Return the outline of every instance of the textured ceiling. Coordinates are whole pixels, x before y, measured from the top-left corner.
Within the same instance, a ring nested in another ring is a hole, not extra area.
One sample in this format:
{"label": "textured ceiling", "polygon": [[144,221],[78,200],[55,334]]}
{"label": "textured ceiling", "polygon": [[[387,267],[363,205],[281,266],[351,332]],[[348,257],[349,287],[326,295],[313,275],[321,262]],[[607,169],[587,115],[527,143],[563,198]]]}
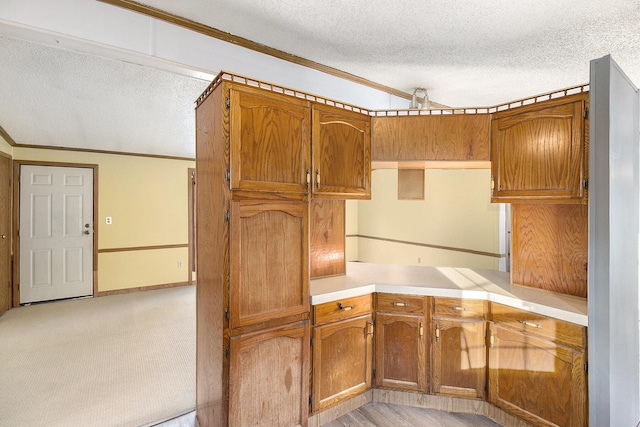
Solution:
{"label": "textured ceiling", "polygon": [[[432,101],[454,107],[490,106],[584,83],[589,81],[589,60],[610,54],[635,84],[640,84],[640,0],[540,0],[533,2],[506,0],[463,0],[452,2],[428,0],[307,0],[143,0],[139,3],[410,94],[417,87],[427,88]],[[107,3],[83,0],[59,0],[58,7],[43,0],[0,0],[0,30],[9,26],[14,31],[27,31],[21,21],[47,31],[47,14],[62,16],[62,22],[78,25],[81,36],[69,34],[65,50],[59,42],[66,33],[43,36],[50,39],[42,45],[0,32],[0,125],[17,144],[69,147],[186,157],[195,156],[193,102],[220,68],[199,70],[156,54],[150,41],[150,53],[144,53],[144,47],[132,53],[145,58],[131,60],[118,56],[124,53],[110,45],[96,54],[96,45],[104,42],[87,36],[95,25],[95,34],[125,39],[132,35],[147,35],[152,42],[154,23],[129,19],[139,15]],[[100,27],[96,12],[121,11],[115,22],[122,31],[114,31],[114,27]],[[255,68],[262,65],[247,56],[238,60]],[[188,45],[194,56],[200,55],[202,45]],[[174,66],[187,68],[187,72],[175,71]],[[374,109],[364,101],[356,104]],[[86,43],[92,47],[85,50],[80,44]]]}
{"label": "textured ceiling", "polygon": [[4,100],[0,104],[1,124],[15,142],[26,145],[58,146],[185,157],[194,156],[194,126],[193,115],[194,101],[206,87],[208,82],[122,61],[60,49],[26,41],[0,36],[0,91]]}
{"label": "textured ceiling", "polygon": [[539,0],[532,2],[505,0],[464,0],[452,2],[428,0],[324,0],[320,1],[278,0],[194,0],[188,1],[160,0],[142,0],[141,3],[304,58],[407,92],[416,87],[427,87],[431,100],[450,106],[479,106],[492,105],[589,82],[589,60],[610,54],[636,84],[640,84],[640,0]]}

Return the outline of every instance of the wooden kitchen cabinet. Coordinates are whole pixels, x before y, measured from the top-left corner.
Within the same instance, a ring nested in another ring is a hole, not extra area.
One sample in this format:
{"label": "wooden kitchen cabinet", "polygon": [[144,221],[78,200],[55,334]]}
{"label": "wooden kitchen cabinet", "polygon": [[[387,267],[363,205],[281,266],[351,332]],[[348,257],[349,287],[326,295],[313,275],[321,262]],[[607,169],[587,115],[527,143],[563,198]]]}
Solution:
{"label": "wooden kitchen cabinet", "polygon": [[229,110],[230,165],[229,170],[230,188],[236,190],[266,192],[310,194],[314,197],[345,199],[370,199],[371,162],[370,157],[370,117],[366,114],[329,105],[315,103],[302,98],[239,84],[223,83],[228,88]]}
{"label": "wooden kitchen cabinet", "polygon": [[584,348],[586,332],[581,326],[510,308],[492,304],[492,311],[496,305],[497,313],[492,313],[494,321],[489,324],[489,402],[510,413],[521,418],[534,425],[543,426],[581,427],[587,425],[587,409],[586,364]]}
{"label": "wooden kitchen cabinet", "polygon": [[427,324],[425,297],[378,293],[376,297],[375,350],[375,387],[421,392],[426,392],[428,384],[427,378],[428,366],[427,351],[428,347],[426,334]]}
{"label": "wooden kitchen cabinet", "polygon": [[492,202],[516,203],[520,202],[573,203],[586,203],[587,170],[588,164],[585,116],[585,112],[588,101],[588,93],[579,93],[497,112],[492,115],[491,128]]}
{"label": "wooden kitchen cabinet", "polygon": [[372,161],[449,161],[490,160],[490,114],[441,114],[439,115],[392,116],[372,117]]}
{"label": "wooden kitchen cabinet", "polygon": [[373,336],[374,330],[372,297],[370,294],[356,297],[342,299],[313,306],[312,363],[312,377],[311,408],[314,413],[321,411],[369,390],[372,385],[373,357]]}
{"label": "wooden kitchen cabinet", "polygon": [[431,349],[431,388],[432,394],[477,399],[485,399],[486,380],[485,309],[487,302],[480,300],[473,300],[453,298],[434,298],[432,324]]}
{"label": "wooden kitchen cabinet", "polygon": [[229,90],[230,184],[232,189],[251,191],[266,191],[304,193],[308,191],[307,172],[311,166],[311,111],[309,101],[279,94],[243,85],[232,85]]}
{"label": "wooden kitchen cabinet", "polygon": [[310,109],[305,102],[217,79],[198,100],[196,110],[197,239],[198,243],[197,259],[196,415],[201,427],[261,425],[306,426],[309,412],[310,339],[309,270],[309,209],[305,159],[309,160]]}
{"label": "wooden kitchen cabinet", "polygon": [[318,412],[364,392],[370,389],[372,384],[373,356],[373,319],[372,314],[368,314],[315,327],[313,331],[312,352],[313,362],[312,385],[312,412]]}
{"label": "wooden kitchen cabinet", "polygon": [[230,227],[230,282],[229,327],[233,329],[253,326],[265,327],[275,322],[286,323],[309,318],[308,223],[308,202],[281,201],[231,200]]}
{"label": "wooden kitchen cabinet", "polygon": [[370,143],[370,126],[371,120],[369,116],[329,105],[315,104],[312,107],[312,151],[313,155],[312,162],[313,185],[312,192],[314,197],[344,198],[355,199],[370,199],[371,164]]}
{"label": "wooden kitchen cabinet", "polygon": [[229,356],[230,360],[229,377],[229,426],[305,426],[308,418],[308,385],[309,377],[308,364],[302,362],[309,359],[309,348],[310,332],[309,321],[303,321],[257,332],[231,337]]}

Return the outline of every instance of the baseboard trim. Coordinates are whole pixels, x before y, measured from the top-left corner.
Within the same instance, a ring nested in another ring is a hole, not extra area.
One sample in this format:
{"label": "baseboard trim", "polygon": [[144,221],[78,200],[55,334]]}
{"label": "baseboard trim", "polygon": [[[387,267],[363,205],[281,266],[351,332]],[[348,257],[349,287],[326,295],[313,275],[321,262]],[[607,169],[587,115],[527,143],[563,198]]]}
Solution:
{"label": "baseboard trim", "polygon": [[504,426],[511,427],[533,427],[532,425],[519,418],[509,414],[489,403],[485,401],[416,393],[397,391],[393,390],[373,389],[373,402],[376,402],[440,410],[453,413],[463,413],[468,414],[481,415],[491,419]]}
{"label": "baseboard trim", "polygon": [[339,404],[310,416],[308,422],[308,427],[320,427],[364,405],[373,401],[373,390],[368,390],[368,391]]}
{"label": "baseboard trim", "polygon": [[115,290],[103,291],[98,292],[93,296],[98,297],[113,295],[124,294],[137,292],[154,290],[193,285],[189,282],[178,282],[177,283],[173,283],[154,285],[129,288]]}

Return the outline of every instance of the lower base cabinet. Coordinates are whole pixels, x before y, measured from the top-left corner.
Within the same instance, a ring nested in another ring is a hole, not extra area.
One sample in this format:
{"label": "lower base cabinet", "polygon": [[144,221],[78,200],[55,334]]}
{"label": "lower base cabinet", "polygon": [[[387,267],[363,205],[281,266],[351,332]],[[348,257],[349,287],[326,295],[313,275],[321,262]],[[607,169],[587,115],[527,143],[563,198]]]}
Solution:
{"label": "lower base cabinet", "polygon": [[375,383],[376,387],[427,393],[428,387],[427,377],[428,369],[428,360],[427,356],[428,338],[425,334],[427,327],[424,306],[424,297],[405,296],[379,293],[377,299],[375,354]]}
{"label": "lower base cabinet", "polygon": [[230,337],[229,365],[229,426],[307,426],[308,415],[309,361],[309,352],[310,330],[309,321],[305,321],[250,333]]}
{"label": "lower base cabinet", "polygon": [[432,370],[431,381],[433,394],[475,399],[485,399],[486,375],[485,321],[480,320],[448,319],[436,319],[432,320],[436,335],[432,338]]}
{"label": "lower base cabinet", "polygon": [[489,368],[489,402],[510,413],[538,426],[582,427],[587,425],[586,418],[587,401],[585,363],[584,353],[519,331],[506,328],[494,323],[490,323]]}
{"label": "lower base cabinet", "polygon": [[313,331],[313,348],[312,411],[316,412],[327,408],[370,389],[372,377],[373,347],[373,321],[372,314],[315,327]]}

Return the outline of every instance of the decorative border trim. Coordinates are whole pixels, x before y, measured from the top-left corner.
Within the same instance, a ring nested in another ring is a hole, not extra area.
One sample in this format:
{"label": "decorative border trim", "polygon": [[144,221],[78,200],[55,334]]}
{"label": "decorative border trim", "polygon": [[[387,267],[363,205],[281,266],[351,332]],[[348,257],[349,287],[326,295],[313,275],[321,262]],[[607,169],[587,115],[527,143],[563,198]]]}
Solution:
{"label": "decorative border trim", "polygon": [[98,249],[98,253],[112,253],[132,251],[158,250],[165,249],[184,248],[188,248],[190,244],[185,244],[161,245],[146,246],[132,247],[112,248]]}
{"label": "decorative border trim", "polygon": [[444,250],[460,252],[473,254],[483,256],[498,258],[506,258],[507,254],[501,254],[475,250],[462,248],[458,248],[454,247],[425,243],[406,241],[394,239],[356,234],[345,235],[347,238],[352,237],[362,238],[389,242],[403,244],[425,247]]}

